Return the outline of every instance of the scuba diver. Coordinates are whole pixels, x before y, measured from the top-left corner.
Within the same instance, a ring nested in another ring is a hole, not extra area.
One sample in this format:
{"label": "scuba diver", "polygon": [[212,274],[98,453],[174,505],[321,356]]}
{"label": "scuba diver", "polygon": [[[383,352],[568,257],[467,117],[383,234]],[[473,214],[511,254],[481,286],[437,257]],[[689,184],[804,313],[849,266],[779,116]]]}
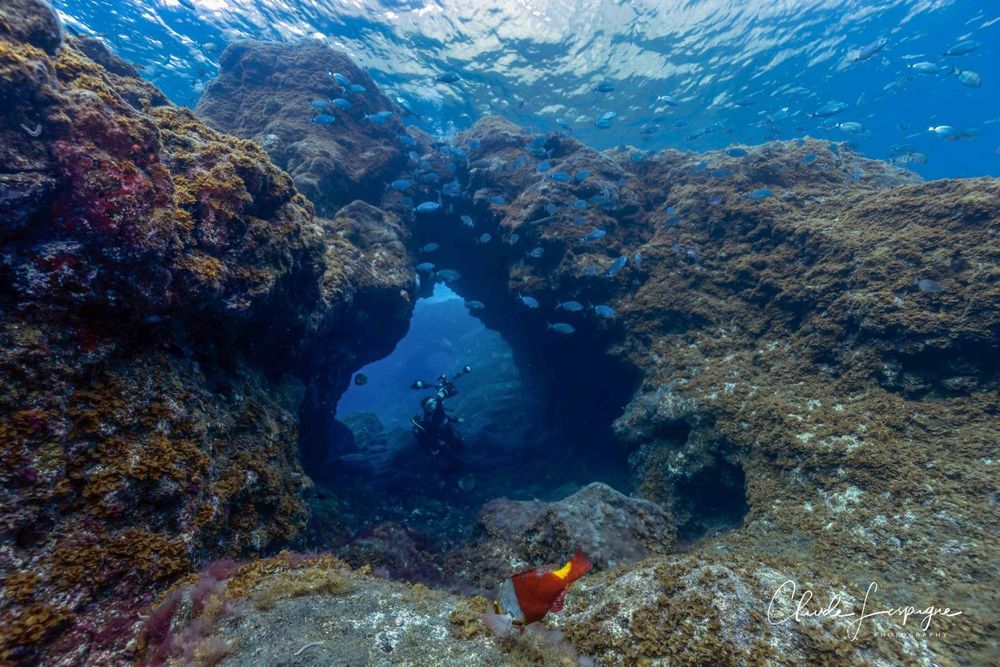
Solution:
{"label": "scuba diver", "polygon": [[472,369],[466,365],[460,373],[455,374],[453,379],[442,373],[434,384],[419,379],[412,383],[411,388],[419,390],[434,389],[434,393],[421,399],[422,414],[412,416],[413,433],[419,444],[433,456],[443,462],[442,476],[446,478],[454,476],[461,470],[461,462],[458,457],[458,453],[464,446],[463,440],[453,425],[460,422],[459,418],[447,414],[443,400],[456,396],[458,391],[452,380],[468,374]]}

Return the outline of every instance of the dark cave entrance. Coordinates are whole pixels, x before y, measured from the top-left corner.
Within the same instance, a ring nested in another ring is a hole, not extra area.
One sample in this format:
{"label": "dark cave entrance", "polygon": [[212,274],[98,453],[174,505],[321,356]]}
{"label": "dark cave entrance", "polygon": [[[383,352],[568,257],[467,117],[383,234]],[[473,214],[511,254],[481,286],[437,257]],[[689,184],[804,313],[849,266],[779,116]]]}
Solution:
{"label": "dark cave entrance", "polygon": [[746,498],[746,478],[742,467],[737,463],[719,457],[712,465],[704,468],[692,476],[676,483],[674,489],[674,511],[678,521],[678,539],[682,544],[717,535],[725,530],[741,527],[749,508]]}
{"label": "dark cave entrance", "polygon": [[[503,336],[494,329],[495,319],[481,316],[483,311],[441,282],[432,288],[428,284],[416,304],[408,332],[391,354],[360,369],[339,401],[328,453],[319,464],[306,465],[306,471],[316,484],[309,535],[310,547],[335,550],[375,539],[420,544],[422,551],[443,553],[471,537],[481,505],[496,498],[559,500],[597,480],[629,493],[628,453],[616,445],[611,425],[635,388],[636,377],[589,348],[587,339],[569,342],[554,335],[525,339],[517,335],[518,326],[510,326]],[[411,389],[414,380],[432,381],[442,372],[453,376],[458,395],[444,401],[449,413],[463,421],[455,425],[465,443],[457,470],[418,445],[410,419],[421,412],[420,400],[434,391]],[[508,312],[501,319],[517,324]],[[467,365],[472,371],[466,374],[458,372]]]}

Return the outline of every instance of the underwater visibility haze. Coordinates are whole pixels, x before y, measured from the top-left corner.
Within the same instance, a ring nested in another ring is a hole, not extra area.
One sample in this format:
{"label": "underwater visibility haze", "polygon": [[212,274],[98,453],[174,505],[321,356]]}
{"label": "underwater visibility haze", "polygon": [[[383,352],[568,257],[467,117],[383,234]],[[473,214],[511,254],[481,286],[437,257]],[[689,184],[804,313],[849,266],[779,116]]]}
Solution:
{"label": "underwater visibility haze", "polygon": [[987,665],[998,650],[1000,362],[1000,4],[967,0],[641,1],[525,0],[0,0],[0,665]]}

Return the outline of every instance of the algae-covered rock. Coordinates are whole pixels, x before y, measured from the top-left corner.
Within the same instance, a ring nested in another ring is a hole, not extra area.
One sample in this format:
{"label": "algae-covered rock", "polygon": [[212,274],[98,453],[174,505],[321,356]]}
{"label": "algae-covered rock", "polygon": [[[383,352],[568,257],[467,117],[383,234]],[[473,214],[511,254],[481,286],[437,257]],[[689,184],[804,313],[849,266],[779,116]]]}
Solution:
{"label": "algae-covered rock", "polygon": [[576,547],[582,548],[590,561],[598,568],[606,568],[638,561],[653,554],[670,552],[675,540],[673,520],[663,508],[650,501],[626,496],[605,484],[594,482],[562,500],[551,502],[498,499],[485,504],[480,514],[477,527],[480,532],[475,560],[490,564],[491,568],[531,566],[572,554]]}
{"label": "algae-covered rock", "polygon": [[[351,303],[405,320],[409,305],[401,291],[412,282],[401,244],[394,251],[377,231],[389,220],[376,212],[345,214],[326,237],[307,202],[257,145],[212,130],[186,110],[166,105],[164,96],[97,41],[70,39],[56,50],[57,19],[43,2],[17,2],[0,8],[0,283],[0,545],[3,555],[0,662],[59,664],[122,664],[133,659],[129,641],[151,596],[207,559],[260,553],[300,541],[306,525],[305,488],[297,447],[299,409],[312,382],[308,362],[312,342],[329,344],[331,334],[367,343]],[[322,369],[337,377],[352,372],[327,363]],[[345,346],[341,361],[366,351]],[[387,328],[382,347],[398,329]]]}
{"label": "algae-covered rock", "polygon": [[[369,75],[355,65],[344,53],[318,42],[306,41],[290,44],[243,41],[230,44],[220,57],[220,74],[208,84],[197,106],[196,113],[217,129],[252,140],[265,147],[274,162],[293,177],[296,187],[314,203],[321,215],[329,215],[355,198],[376,202],[385,185],[405,166],[406,154],[397,136],[403,132],[396,105],[379,92]],[[364,88],[364,92],[354,92],[337,81],[335,73]],[[382,112],[397,113],[389,119],[367,118]],[[334,99],[342,100],[347,109],[333,103]]]}

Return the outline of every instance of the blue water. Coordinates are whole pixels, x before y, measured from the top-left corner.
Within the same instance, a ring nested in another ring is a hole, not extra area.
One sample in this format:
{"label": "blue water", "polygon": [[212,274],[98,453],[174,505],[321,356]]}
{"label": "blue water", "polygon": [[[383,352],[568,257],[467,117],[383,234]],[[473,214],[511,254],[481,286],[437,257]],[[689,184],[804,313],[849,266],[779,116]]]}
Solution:
{"label": "blue water", "polygon": [[[194,106],[205,82],[216,73],[218,56],[228,42],[246,37],[268,40],[321,39],[348,52],[391,97],[400,97],[421,116],[415,123],[443,135],[468,126],[484,113],[499,113],[531,129],[567,131],[599,149],[626,143],[646,149],[672,148],[701,150],[807,135],[850,142],[868,156],[885,159],[902,154],[926,156],[926,163],[910,162],[904,165],[928,178],[1000,175],[1000,4],[994,0],[603,0],[412,0],[403,2],[331,0],[57,0],[64,22],[81,32],[102,34],[117,54],[144,67],[144,74],[179,104]],[[844,102],[846,109],[829,118],[808,116],[830,101]],[[952,126],[966,137],[950,142],[927,130],[940,125]],[[942,56],[951,46],[969,39],[980,45],[965,55]],[[858,50],[883,38],[886,45],[869,59],[857,61]],[[977,73],[980,87],[964,85],[953,69]],[[461,75],[456,84],[436,83],[434,77],[450,70]],[[941,67],[941,73],[923,74],[908,66],[924,62]],[[608,128],[595,127],[594,120],[610,110],[617,114]],[[862,123],[860,135],[845,131],[849,123]],[[606,81],[611,92],[592,90]]]}
{"label": "blue water", "polygon": [[[454,374],[467,364],[477,362],[468,357],[468,351],[464,341],[471,337],[487,335],[486,328],[480,320],[469,314],[462,303],[462,298],[443,284],[435,284],[433,296],[417,300],[407,334],[387,357],[366,365],[358,373],[368,380],[362,385],[352,383],[338,402],[337,412],[339,416],[368,412],[377,414],[385,428],[409,428],[411,415],[419,411],[419,399],[429,393],[412,391],[411,384],[417,378],[433,383],[441,373]],[[444,309],[436,306],[445,303],[452,304],[452,308]],[[490,332],[499,342],[499,334]],[[477,381],[474,374],[470,381]]]}

